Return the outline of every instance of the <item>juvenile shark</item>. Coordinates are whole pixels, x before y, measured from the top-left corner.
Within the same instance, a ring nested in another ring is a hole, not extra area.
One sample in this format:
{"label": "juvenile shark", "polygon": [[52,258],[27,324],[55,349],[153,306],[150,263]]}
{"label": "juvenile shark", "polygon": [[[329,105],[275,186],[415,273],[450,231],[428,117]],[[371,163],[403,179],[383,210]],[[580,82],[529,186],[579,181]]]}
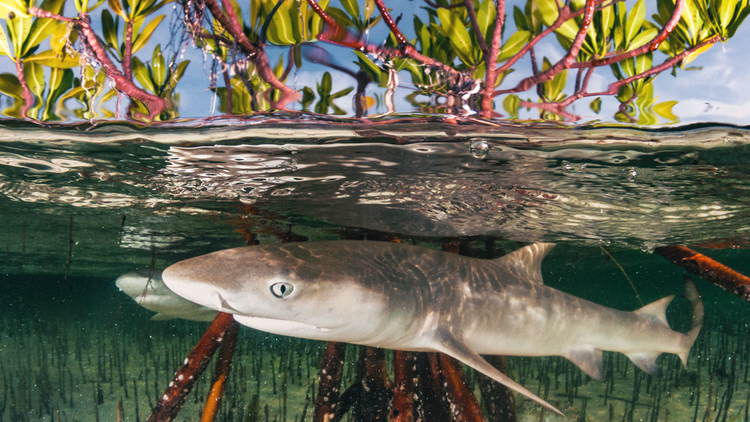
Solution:
{"label": "juvenile shark", "polygon": [[664,298],[633,312],[615,310],[581,299],[544,285],[541,273],[541,261],[554,245],[539,243],[527,246],[498,259],[484,260],[403,244],[360,241],[325,241],[321,242],[272,244],[223,250],[176,263],[164,271],[163,280],[172,291],[193,302],[219,311],[232,313],[239,323],[266,332],[311,339],[351,343],[398,350],[435,351],[445,353],[557,413],[561,412],[490,365],[479,354],[530,356],[560,355],[567,358],[592,377],[602,381],[602,350],[623,352],[641,369],[651,374],[660,372],[655,360],[661,353],[676,353],[686,366],[688,353],[702,325],[703,305],[694,283],[686,281],[685,292],[693,306],[693,327],[686,335],[671,330],[666,319],[666,309],[674,296]]}
{"label": "juvenile shark", "polygon": [[119,289],[130,297],[138,304],[146,309],[158,313],[151,318],[152,321],[163,321],[178,318],[196,321],[212,321],[216,316],[217,312],[213,310],[184,299],[171,291],[163,282],[161,278],[161,272],[155,272],[149,277],[148,272],[134,271],[122,275],[116,280],[116,284]]}

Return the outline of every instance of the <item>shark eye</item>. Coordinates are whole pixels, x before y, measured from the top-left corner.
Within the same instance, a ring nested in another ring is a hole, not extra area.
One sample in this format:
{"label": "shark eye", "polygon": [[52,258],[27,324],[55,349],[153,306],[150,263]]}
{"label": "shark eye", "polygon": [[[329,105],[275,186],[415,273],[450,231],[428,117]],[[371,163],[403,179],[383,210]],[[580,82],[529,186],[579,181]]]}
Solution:
{"label": "shark eye", "polygon": [[294,289],[293,285],[288,283],[280,282],[271,285],[271,290],[274,296],[278,298],[284,298],[289,297],[293,293]]}

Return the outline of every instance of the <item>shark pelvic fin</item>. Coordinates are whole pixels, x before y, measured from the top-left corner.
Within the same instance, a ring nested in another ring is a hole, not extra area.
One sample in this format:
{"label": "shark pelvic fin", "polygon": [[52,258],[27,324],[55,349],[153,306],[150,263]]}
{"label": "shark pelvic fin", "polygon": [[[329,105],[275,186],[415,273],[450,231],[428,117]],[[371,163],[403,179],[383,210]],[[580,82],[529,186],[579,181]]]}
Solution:
{"label": "shark pelvic fin", "polygon": [[630,353],[625,355],[639,368],[650,375],[659,376],[662,374],[662,370],[660,366],[658,366],[656,362],[656,358],[662,353],[659,352],[648,352],[644,353]]}
{"label": "shark pelvic fin", "polygon": [[588,375],[592,378],[603,382],[604,378],[602,366],[602,351],[598,349],[581,349],[579,350],[571,351],[564,355],[563,356],[572,362]]}
{"label": "shark pelvic fin", "polygon": [[557,414],[564,416],[564,414],[556,408],[511,379],[491,365],[478,354],[472,350],[462,341],[453,336],[447,329],[438,328],[434,335],[434,348],[438,351],[447,354],[474,369],[524,396],[534,401]]}
{"label": "shark pelvic fin", "polygon": [[555,245],[554,243],[535,243],[517,250],[494,260],[497,263],[506,267],[520,276],[526,279],[534,282],[543,283],[541,272],[541,265],[542,261],[546,255]]}
{"label": "shark pelvic fin", "polygon": [[668,328],[669,326],[666,316],[666,310],[668,306],[674,298],[674,295],[670,295],[642,307],[634,312],[638,315],[647,318]]}

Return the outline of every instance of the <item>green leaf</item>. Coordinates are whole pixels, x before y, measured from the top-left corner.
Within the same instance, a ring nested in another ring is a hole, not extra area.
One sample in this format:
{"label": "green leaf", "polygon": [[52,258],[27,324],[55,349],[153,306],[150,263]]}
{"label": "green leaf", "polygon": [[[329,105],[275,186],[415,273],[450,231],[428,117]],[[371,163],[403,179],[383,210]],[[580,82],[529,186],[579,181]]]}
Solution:
{"label": "green leaf", "polygon": [[360,18],[359,17],[359,10],[358,1],[356,0],[341,0],[341,3],[344,8],[349,15],[350,16],[356,19]]}
{"label": "green leaf", "polygon": [[635,66],[634,59],[630,58],[623,60],[620,63],[620,67],[626,78],[631,77],[635,75]]}
{"label": "green leaf", "polygon": [[514,6],[513,13],[514,21],[516,25],[517,29],[529,31],[530,29],[526,20],[526,15],[521,10],[518,6]]}
{"label": "green leaf", "polygon": [[176,86],[183,76],[186,69],[190,62],[190,59],[179,63],[176,70],[171,74],[169,78],[169,82],[165,90],[170,92],[173,91]]}
{"label": "green leaf", "polygon": [[302,95],[301,104],[303,108],[303,109],[307,109],[312,103],[315,99],[316,98],[315,94],[312,89],[306,86],[302,89]]}
{"label": "green leaf", "polygon": [[479,8],[476,14],[477,15],[477,19],[481,34],[487,39],[491,38],[491,34],[487,33],[489,29],[495,20],[496,16],[496,9],[494,6],[494,0],[483,0],[480,4]]}
{"label": "green leaf", "polygon": [[133,57],[132,66],[133,74],[137,81],[141,84],[143,88],[153,93],[157,92],[156,91],[149,70],[137,57]]}
{"label": "green leaf", "polygon": [[2,27],[2,25],[0,25],[0,55],[5,55],[12,57],[11,49],[6,35]]}
{"label": "green leaf", "polygon": [[601,97],[597,97],[597,98],[593,100],[590,104],[590,106],[591,110],[598,114],[600,113],[601,109],[602,100]]}
{"label": "green leaf", "polygon": [[463,21],[458,13],[444,8],[439,8],[437,12],[444,35],[449,39],[451,44],[456,51],[463,62],[468,65],[474,65],[471,55],[473,47],[469,33]]}
{"label": "green leaf", "polygon": [[496,88],[501,85],[503,81],[509,74],[514,72],[516,70],[512,68],[510,68],[498,73],[497,74],[496,79],[494,87]]}
{"label": "green leaf", "polygon": [[503,109],[509,114],[512,119],[517,119],[519,118],[518,114],[518,110],[520,102],[520,100],[518,96],[514,94],[507,96],[503,101]]}
{"label": "green leaf", "polygon": [[108,4],[110,9],[116,14],[120,16],[125,19],[129,18],[127,16],[123,10],[121,5],[120,0],[108,0]]}
{"label": "green leaf", "polygon": [[8,73],[2,73],[0,76],[0,92],[4,94],[17,100],[23,99],[23,92],[20,83],[18,79],[15,75]]}
{"label": "green leaf", "polygon": [[[321,31],[322,31],[323,21],[317,13],[313,13],[313,16],[310,23],[311,37],[313,39],[317,38]],[[325,11],[327,7],[330,0],[322,0],[318,2],[320,7]]]}
{"label": "green leaf", "polygon": [[269,42],[276,45],[289,45],[296,44],[297,40],[295,39],[292,19],[290,15],[291,7],[290,8],[291,2],[285,1],[277,10],[273,16],[267,32],[267,37]]}
{"label": "green leaf", "polygon": [[518,31],[511,36],[502,47],[500,53],[498,57],[498,62],[502,62],[509,59],[520,51],[528,42],[531,38],[531,33],[528,31]]}
{"label": "green leaf", "polygon": [[45,50],[24,59],[24,62],[34,62],[40,65],[54,68],[67,69],[80,66],[80,61],[78,56],[72,57],[66,54],[60,55],[51,50]]}
{"label": "green leaf", "polygon": [[359,62],[355,62],[355,64],[358,64],[363,70],[369,74],[371,80],[376,83],[379,83],[382,70],[365,54],[358,50],[354,50],[354,54],[358,56],[360,60]]}
{"label": "green leaf", "polygon": [[319,96],[323,97],[327,97],[330,95],[332,88],[332,78],[330,73],[326,71],[323,76],[320,83],[316,85]]}
{"label": "green leaf", "polygon": [[64,9],[65,1],[67,0],[44,0],[41,5],[40,8],[43,10],[51,12],[51,13],[59,15],[63,13]]}
{"label": "green leaf", "polygon": [[557,0],[536,0],[537,5],[542,17],[544,24],[549,27],[555,22],[559,15],[558,7],[556,1]]}
{"label": "green leaf", "polygon": [[[138,14],[138,18],[144,18],[159,10],[166,4],[173,0],[163,0],[158,3],[152,1],[152,5],[141,9]],[[237,11],[236,14],[241,26],[243,25],[242,18],[242,12],[239,8],[239,6],[236,6]],[[232,2],[233,5],[236,5],[236,2]]]}
{"label": "green leaf", "polygon": [[50,89],[45,102],[44,112],[41,120],[46,121],[54,119],[59,119],[59,116],[55,115],[52,110],[60,96],[72,88],[74,76],[72,70],[66,69],[53,68],[50,73]]}
{"label": "green leaf", "polygon": [[628,44],[632,41],[642,26],[645,19],[646,8],[643,0],[638,0],[629,13],[625,27],[625,39]]}
{"label": "green leaf", "polygon": [[569,19],[562,24],[559,28],[555,30],[556,33],[562,36],[570,41],[573,41],[577,34],[580,29],[578,24],[576,23],[574,19]]}
{"label": "green leaf", "polygon": [[659,31],[655,28],[650,28],[639,33],[630,43],[627,51],[633,50],[642,46],[646,44],[655,38]]}
{"label": "green leaf", "polygon": [[745,19],[750,13],[750,6],[744,6],[741,10],[737,17],[733,20],[730,26],[727,31],[727,37],[732,37]]}
{"label": "green leaf", "polygon": [[4,20],[10,12],[13,12],[16,16],[20,16],[24,17],[28,16],[27,11],[27,6],[23,0],[2,0],[0,3],[0,15]]}
{"label": "green leaf", "polygon": [[69,31],[68,25],[58,25],[51,35],[49,39],[49,43],[52,50],[56,54],[61,56],[66,53],[65,50],[69,41],[72,45],[77,39],[77,32],[73,31]]}
{"label": "green leaf", "polygon": [[166,79],[167,69],[163,55],[160,49],[160,45],[157,45],[152,54],[151,69],[152,79],[157,90],[161,92],[161,89],[164,85]]}
{"label": "green leaf", "polygon": [[635,70],[636,74],[640,74],[652,68],[652,53],[650,52],[645,54],[640,55],[635,58],[636,62]]}
{"label": "green leaf", "polygon": [[135,38],[132,47],[132,52],[134,53],[138,51],[144,47],[148,42],[153,34],[153,33],[162,20],[164,19],[165,15],[157,16],[145,26]]}
{"label": "green leaf", "polygon": [[33,20],[29,33],[24,42],[22,52],[22,56],[27,54],[29,50],[38,45],[50,36],[60,25],[65,26],[65,24],[54,19],[38,18]]}
{"label": "green leaf", "polygon": [[335,99],[342,97],[350,93],[354,88],[353,87],[349,87],[331,95],[330,97],[332,100]]}
{"label": "green leaf", "polygon": [[[44,71],[42,66],[32,61],[25,61],[23,65],[23,69],[29,89],[33,92],[38,99],[41,100],[46,85],[44,77]],[[41,101],[36,104],[41,106]]]}
{"label": "green leaf", "polygon": [[120,50],[119,45],[117,34],[119,27],[119,18],[115,20],[111,14],[108,9],[103,9],[101,16],[102,24],[102,28],[104,40],[115,50],[116,50],[118,55],[120,54]]}
{"label": "green leaf", "polygon": [[24,17],[20,15],[16,15],[13,19],[8,19],[6,22],[10,41],[13,45],[14,49],[14,56],[17,58],[23,58],[23,44],[29,33],[31,28],[32,21],[32,17]]}
{"label": "green leaf", "polygon": [[601,27],[606,37],[610,34],[614,25],[615,18],[614,14],[614,10],[613,6],[608,6],[601,11],[600,14],[601,23]]}
{"label": "green leaf", "polygon": [[94,5],[87,8],[86,11],[88,13],[94,10],[100,6],[104,1],[105,0],[98,0]]}
{"label": "green leaf", "polygon": [[698,56],[706,51],[711,48],[714,44],[712,43],[713,44],[708,44],[694,51],[685,57],[682,62],[682,67],[684,67],[691,62]]}
{"label": "green leaf", "polygon": [[676,122],[680,119],[673,113],[672,108],[679,102],[675,101],[667,101],[655,105],[653,108],[654,112],[660,116],[671,122]]}
{"label": "green leaf", "polygon": [[730,24],[734,15],[735,9],[737,4],[737,0],[720,0],[718,12],[719,18],[719,22],[722,29],[726,29]]}

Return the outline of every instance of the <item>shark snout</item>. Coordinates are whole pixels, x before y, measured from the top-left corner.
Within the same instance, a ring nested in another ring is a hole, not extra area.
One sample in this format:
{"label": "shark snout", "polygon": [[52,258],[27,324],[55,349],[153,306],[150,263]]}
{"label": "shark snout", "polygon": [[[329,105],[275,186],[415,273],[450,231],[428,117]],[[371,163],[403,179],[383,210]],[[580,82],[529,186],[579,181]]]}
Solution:
{"label": "shark snout", "polygon": [[175,293],[185,299],[208,308],[223,312],[236,313],[238,312],[231,306],[223,296],[218,288],[210,282],[195,279],[189,272],[182,269],[179,263],[167,268],[162,274],[162,278],[167,287]]}

